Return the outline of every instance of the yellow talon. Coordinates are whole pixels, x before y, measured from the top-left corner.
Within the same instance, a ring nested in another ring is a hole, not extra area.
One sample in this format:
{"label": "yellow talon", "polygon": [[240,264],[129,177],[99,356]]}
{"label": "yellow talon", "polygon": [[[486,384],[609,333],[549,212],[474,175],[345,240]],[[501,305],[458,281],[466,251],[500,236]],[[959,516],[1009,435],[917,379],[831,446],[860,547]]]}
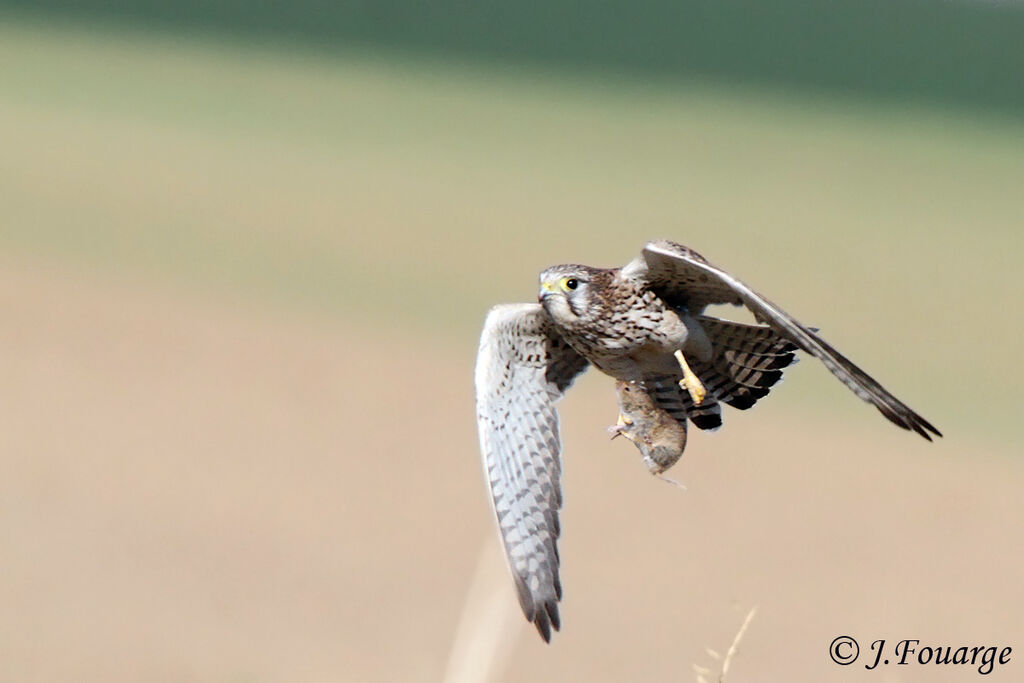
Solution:
{"label": "yellow talon", "polygon": [[703,402],[707,394],[706,389],[699,379],[693,372],[687,363],[681,350],[677,350],[673,353],[683,371],[683,378],[679,383],[681,387],[687,390],[694,404],[699,405]]}

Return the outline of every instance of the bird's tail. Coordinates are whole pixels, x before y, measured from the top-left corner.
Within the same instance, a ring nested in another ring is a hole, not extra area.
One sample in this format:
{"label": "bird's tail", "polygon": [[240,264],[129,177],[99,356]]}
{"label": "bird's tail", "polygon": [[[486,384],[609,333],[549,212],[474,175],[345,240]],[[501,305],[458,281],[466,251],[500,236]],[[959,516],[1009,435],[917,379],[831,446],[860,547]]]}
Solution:
{"label": "bird's tail", "polygon": [[722,426],[721,402],[745,411],[766,395],[782,377],[782,370],[797,361],[795,354],[797,347],[768,327],[737,323],[699,315],[698,320],[709,337],[713,351],[713,357],[706,362],[694,357],[688,357],[688,364],[707,389],[706,399],[699,405],[694,404],[688,392],[679,386],[683,373],[657,375],[644,378],[644,384],[659,406],[680,422],[690,421],[701,430],[712,430]]}
{"label": "bird's tail", "polygon": [[[687,420],[702,430],[715,430],[722,425],[721,409],[715,396],[710,392],[704,401],[698,406],[694,405],[687,391],[680,386],[679,382],[682,378],[682,372],[674,374],[662,374],[645,376],[643,383],[656,404],[678,422],[685,427]],[[694,369],[703,382],[704,375]]]}

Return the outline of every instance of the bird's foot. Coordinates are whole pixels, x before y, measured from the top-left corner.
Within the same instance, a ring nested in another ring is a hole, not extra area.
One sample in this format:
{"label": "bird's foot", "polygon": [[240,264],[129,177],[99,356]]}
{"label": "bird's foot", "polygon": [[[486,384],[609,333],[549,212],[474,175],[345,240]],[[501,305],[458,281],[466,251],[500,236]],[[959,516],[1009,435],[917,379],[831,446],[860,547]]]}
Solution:
{"label": "bird's foot", "polygon": [[694,404],[699,405],[703,402],[707,394],[707,390],[696,375],[689,366],[685,359],[681,350],[675,350],[674,355],[678,362],[683,373],[683,379],[679,381],[680,386],[688,392]]}
{"label": "bird's foot", "polygon": [[611,439],[613,439],[621,435],[629,436],[624,433],[628,427],[632,426],[633,422],[631,420],[620,413],[616,424],[608,427],[607,430]]}

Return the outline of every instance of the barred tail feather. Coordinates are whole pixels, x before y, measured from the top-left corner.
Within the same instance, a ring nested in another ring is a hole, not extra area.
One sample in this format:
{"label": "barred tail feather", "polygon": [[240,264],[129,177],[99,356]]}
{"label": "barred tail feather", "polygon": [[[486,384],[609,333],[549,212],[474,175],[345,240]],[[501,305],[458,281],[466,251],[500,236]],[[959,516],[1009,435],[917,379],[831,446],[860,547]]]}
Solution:
{"label": "barred tail feather", "polygon": [[694,405],[687,391],[681,388],[679,382],[683,377],[681,373],[675,374],[666,374],[644,377],[644,384],[655,403],[677,421],[685,427],[687,419],[702,430],[714,430],[722,425],[721,407],[711,394],[699,407]]}
{"label": "barred tail feather", "polygon": [[698,429],[714,431],[722,425],[721,403],[742,410],[748,409],[770,392],[771,388],[783,378],[783,369],[797,362],[797,346],[768,327],[731,322],[700,315],[698,319],[710,339],[715,354],[707,361],[689,357],[688,362],[707,390],[707,396],[699,406],[695,404],[687,391],[680,386],[681,373],[652,375],[644,378],[644,384],[657,405],[684,426],[689,419]]}
{"label": "barred tail feather", "polygon": [[782,379],[782,370],[795,362],[797,346],[770,328],[731,322],[703,316],[698,319],[708,335],[715,353],[708,363],[698,361],[692,364],[695,372],[720,401],[741,410],[749,409],[760,399],[767,395],[772,387]]}

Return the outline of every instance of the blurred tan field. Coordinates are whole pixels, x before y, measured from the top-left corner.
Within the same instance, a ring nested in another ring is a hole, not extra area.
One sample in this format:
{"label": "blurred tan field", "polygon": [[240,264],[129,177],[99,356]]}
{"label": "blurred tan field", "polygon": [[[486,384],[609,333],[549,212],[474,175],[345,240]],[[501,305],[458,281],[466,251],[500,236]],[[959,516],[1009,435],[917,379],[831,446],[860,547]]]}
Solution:
{"label": "blurred tan field", "polygon": [[[436,681],[459,668],[450,658],[461,621],[464,632],[496,627],[508,653],[494,660],[494,680],[694,681],[693,665],[714,666],[706,647],[724,652],[751,606],[758,606],[727,681],[960,681],[978,676],[973,667],[838,667],[827,655],[833,637],[850,634],[862,643],[917,637],[923,645],[1013,645],[1014,660],[989,678],[1017,681],[1024,666],[1022,518],[1020,317],[1024,126],[1012,120],[699,84],[668,86],[342,52],[331,53],[123,30],[77,29],[10,20],[0,28],[0,398],[5,417],[0,436],[0,681]],[[807,358],[753,412],[728,411],[721,432],[695,435],[671,476],[686,484],[685,492],[650,478],[630,444],[606,439],[617,412],[610,379],[584,375],[564,401],[563,631],[546,647],[521,617],[501,561],[477,452],[471,382],[477,335],[488,305],[535,298],[536,272],[555,262],[621,265],[654,236],[690,245],[787,307],[940,428],[946,436],[932,445],[894,428]],[[469,592],[498,609],[475,629]]]}

